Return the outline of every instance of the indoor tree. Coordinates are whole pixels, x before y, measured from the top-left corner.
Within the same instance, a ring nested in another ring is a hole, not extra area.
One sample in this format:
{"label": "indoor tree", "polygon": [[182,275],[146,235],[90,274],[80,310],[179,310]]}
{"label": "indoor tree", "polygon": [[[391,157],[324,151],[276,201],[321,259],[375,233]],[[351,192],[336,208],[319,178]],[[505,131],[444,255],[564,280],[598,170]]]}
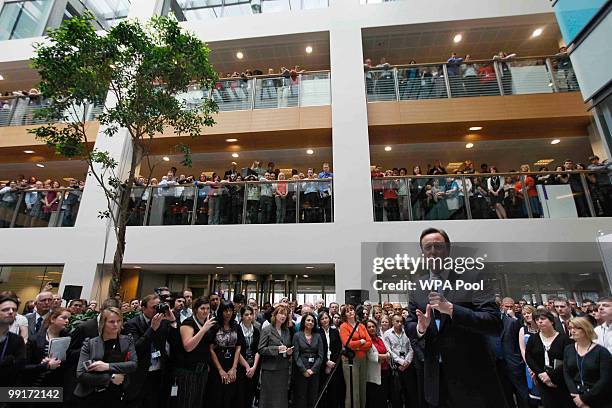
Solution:
{"label": "indoor tree", "polygon": [[[205,126],[215,125],[211,114],[217,111],[216,103],[206,97],[196,106],[188,106],[176,96],[187,91],[191,85],[210,90],[218,77],[209,61],[209,48],[193,34],[183,31],[174,18],[155,17],[145,24],[135,20],[124,20],[105,32],[96,32],[92,14],[64,20],[60,27],[48,33],[48,41],[37,45],[32,64],[40,76],[40,93],[51,102],[37,113],[47,124],[28,130],[56,150],[56,154],[64,157],[79,158],[87,162],[89,175],[104,192],[107,206],[99,212],[100,218],[109,220],[114,230],[116,241],[109,295],[118,294],[125,247],[125,238],[133,186],[138,176],[137,170],[149,172],[145,179],[150,179],[155,166],[150,157],[155,138],[169,128],[178,136],[198,137]],[[88,106],[105,107],[97,118],[100,124],[99,137],[111,137],[125,134],[131,145],[130,154],[119,163],[110,152],[93,147],[87,135]],[[183,165],[191,165],[189,145],[182,144],[175,147],[184,154]]]}

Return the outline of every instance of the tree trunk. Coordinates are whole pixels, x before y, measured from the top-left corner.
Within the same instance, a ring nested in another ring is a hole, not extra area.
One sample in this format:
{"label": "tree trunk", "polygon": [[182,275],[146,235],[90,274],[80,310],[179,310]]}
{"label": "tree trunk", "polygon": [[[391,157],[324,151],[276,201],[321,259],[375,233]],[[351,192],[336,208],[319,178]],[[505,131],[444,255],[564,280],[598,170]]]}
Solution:
{"label": "tree trunk", "polygon": [[132,141],[132,156],[130,165],[129,176],[120,194],[120,203],[119,212],[117,217],[118,223],[115,227],[117,230],[117,243],[113,261],[112,274],[109,286],[109,299],[117,295],[121,295],[120,290],[122,265],[125,252],[125,239],[129,210],[129,205],[131,193],[135,178],[135,173],[137,162],[136,142]]}

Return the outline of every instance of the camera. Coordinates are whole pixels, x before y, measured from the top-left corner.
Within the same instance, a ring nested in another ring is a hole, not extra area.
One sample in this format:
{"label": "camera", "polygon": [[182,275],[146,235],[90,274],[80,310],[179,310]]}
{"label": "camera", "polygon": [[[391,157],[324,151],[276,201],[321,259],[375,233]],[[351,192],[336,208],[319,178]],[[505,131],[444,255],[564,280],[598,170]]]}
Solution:
{"label": "camera", "polygon": [[155,310],[157,314],[158,313],[164,314],[170,310],[170,308],[169,304],[162,302],[161,302],[155,306]]}

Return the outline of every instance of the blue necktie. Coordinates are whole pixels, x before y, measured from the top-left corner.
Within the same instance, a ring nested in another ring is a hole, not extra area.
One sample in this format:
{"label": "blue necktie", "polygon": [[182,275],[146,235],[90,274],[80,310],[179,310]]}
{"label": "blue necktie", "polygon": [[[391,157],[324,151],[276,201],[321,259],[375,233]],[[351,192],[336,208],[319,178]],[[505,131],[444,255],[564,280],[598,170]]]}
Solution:
{"label": "blue necktie", "polygon": [[37,332],[40,330],[43,319],[42,316],[39,316],[36,322],[35,329],[36,333]]}

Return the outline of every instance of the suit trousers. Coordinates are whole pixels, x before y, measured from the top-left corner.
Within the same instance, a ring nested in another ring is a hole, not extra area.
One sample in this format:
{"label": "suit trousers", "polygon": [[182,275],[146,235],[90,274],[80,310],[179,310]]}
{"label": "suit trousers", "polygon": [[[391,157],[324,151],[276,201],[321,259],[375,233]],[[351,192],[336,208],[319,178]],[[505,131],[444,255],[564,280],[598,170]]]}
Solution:
{"label": "suit trousers", "polygon": [[[365,408],[366,400],[367,361],[365,357],[361,358],[354,358],[352,368],[353,398],[353,408]],[[350,367],[347,360],[343,360],[343,371],[346,387],[345,404],[345,408],[351,408],[351,394],[350,383],[351,385]]]}
{"label": "suit trousers", "polygon": [[313,375],[307,379],[302,373],[296,372],[293,385],[293,408],[313,408],[317,398],[319,390],[319,375]]}

